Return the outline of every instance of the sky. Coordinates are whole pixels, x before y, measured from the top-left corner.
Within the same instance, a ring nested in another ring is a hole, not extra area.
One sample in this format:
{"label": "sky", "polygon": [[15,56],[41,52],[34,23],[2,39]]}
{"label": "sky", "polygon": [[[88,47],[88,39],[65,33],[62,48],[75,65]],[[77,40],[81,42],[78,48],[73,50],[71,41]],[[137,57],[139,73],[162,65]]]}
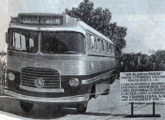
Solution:
{"label": "sky", "polygon": [[[134,53],[140,52],[148,54],[152,54],[155,50],[165,49],[164,41],[165,37],[165,1],[163,0],[89,0],[94,3],[94,8],[98,7],[107,8],[111,11],[112,15],[112,21],[110,22],[115,22],[119,25],[122,26],[127,27],[127,35],[125,39],[126,39],[127,45],[125,49],[122,51],[127,52],[136,52]],[[0,23],[1,21],[0,28],[0,44],[0,51],[4,50],[5,48],[5,40],[4,35],[5,37],[5,31],[7,31],[8,24],[11,16],[16,16],[18,13],[23,12],[30,13],[34,12],[41,13],[61,13],[67,8],[72,9],[70,8],[75,7],[83,0],[2,0],[5,1],[0,3],[0,7],[3,9],[0,12],[1,16]]]}

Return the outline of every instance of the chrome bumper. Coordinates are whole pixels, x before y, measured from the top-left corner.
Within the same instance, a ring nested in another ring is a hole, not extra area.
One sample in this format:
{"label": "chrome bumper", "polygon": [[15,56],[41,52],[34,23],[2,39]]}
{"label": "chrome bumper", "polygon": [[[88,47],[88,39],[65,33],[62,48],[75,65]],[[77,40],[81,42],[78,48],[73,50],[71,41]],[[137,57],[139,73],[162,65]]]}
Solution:
{"label": "chrome bumper", "polygon": [[55,103],[65,103],[80,102],[84,102],[89,100],[89,95],[85,94],[87,95],[83,95],[71,96],[65,97],[51,98],[41,97],[37,97],[29,96],[21,94],[7,90],[4,90],[4,94],[8,96],[10,97],[8,98],[11,98],[21,100],[36,102]]}

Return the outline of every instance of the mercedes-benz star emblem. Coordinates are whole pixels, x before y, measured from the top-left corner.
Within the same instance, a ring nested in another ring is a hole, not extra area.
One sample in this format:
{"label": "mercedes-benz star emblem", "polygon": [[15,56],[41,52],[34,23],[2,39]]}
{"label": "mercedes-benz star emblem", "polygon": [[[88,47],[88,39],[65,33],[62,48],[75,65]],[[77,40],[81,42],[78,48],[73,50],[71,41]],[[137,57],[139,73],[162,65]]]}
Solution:
{"label": "mercedes-benz star emblem", "polygon": [[44,82],[43,78],[37,78],[34,82],[36,87],[39,88],[45,87],[44,86]]}

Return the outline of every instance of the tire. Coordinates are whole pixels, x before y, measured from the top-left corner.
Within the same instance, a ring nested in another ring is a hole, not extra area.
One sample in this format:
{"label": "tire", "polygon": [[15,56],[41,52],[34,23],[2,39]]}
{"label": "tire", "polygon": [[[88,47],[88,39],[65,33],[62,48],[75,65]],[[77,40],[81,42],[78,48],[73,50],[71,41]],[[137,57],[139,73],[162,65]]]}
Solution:
{"label": "tire", "polygon": [[84,114],[82,113],[86,113],[87,107],[87,103],[83,104],[77,105],[76,109],[77,113]]}
{"label": "tire", "polygon": [[31,103],[20,101],[20,105],[21,109],[26,113],[29,113],[32,109],[34,105],[35,104]]}

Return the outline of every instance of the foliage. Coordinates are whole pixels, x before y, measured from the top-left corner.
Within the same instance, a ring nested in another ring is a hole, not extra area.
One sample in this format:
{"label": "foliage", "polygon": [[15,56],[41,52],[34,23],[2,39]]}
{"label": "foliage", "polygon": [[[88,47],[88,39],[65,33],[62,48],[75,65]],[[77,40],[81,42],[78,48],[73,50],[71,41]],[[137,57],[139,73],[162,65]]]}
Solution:
{"label": "foliage", "polygon": [[152,63],[150,58],[151,57],[145,54],[137,53],[138,54],[131,53],[129,54],[123,54],[120,59],[121,71],[123,72],[128,71],[126,72],[137,71],[148,71],[152,70]]}
{"label": "foliage", "polygon": [[78,7],[73,7],[71,10],[67,9],[65,11],[67,15],[74,17],[79,18],[86,23],[92,27],[106,36],[111,39],[114,43],[115,47],[116,55],[120,55],[122,51],[122,49],[126,46],[126,42],[125,38],[127,29],[124,27],[119,26],[115,23],[110,23],[111,21],[112,16],[110,11],[107,9],[102,9],[101,7],[95,8],[94,9],[94,4],[88,0],[85,0],[79,4]]}
{"label": "foliage", "polygon": [[165,70],[165,51],[163,50],[159,50],[154,54],[150,55],[152,56],[147,56],[149,55],[139,53],[135,54],[136,53],[131,53],[123,54],[120,58],[120,68],[121,72],[125,72],[142,71],[161,71]]}
{"label": "foliage", "polygon": [[157,51],[156,52],[156,53],[151,55],[151,58],[154,65],[154,70],[156,70],[160,71],[165,70],[165,50],[159,50]]}

